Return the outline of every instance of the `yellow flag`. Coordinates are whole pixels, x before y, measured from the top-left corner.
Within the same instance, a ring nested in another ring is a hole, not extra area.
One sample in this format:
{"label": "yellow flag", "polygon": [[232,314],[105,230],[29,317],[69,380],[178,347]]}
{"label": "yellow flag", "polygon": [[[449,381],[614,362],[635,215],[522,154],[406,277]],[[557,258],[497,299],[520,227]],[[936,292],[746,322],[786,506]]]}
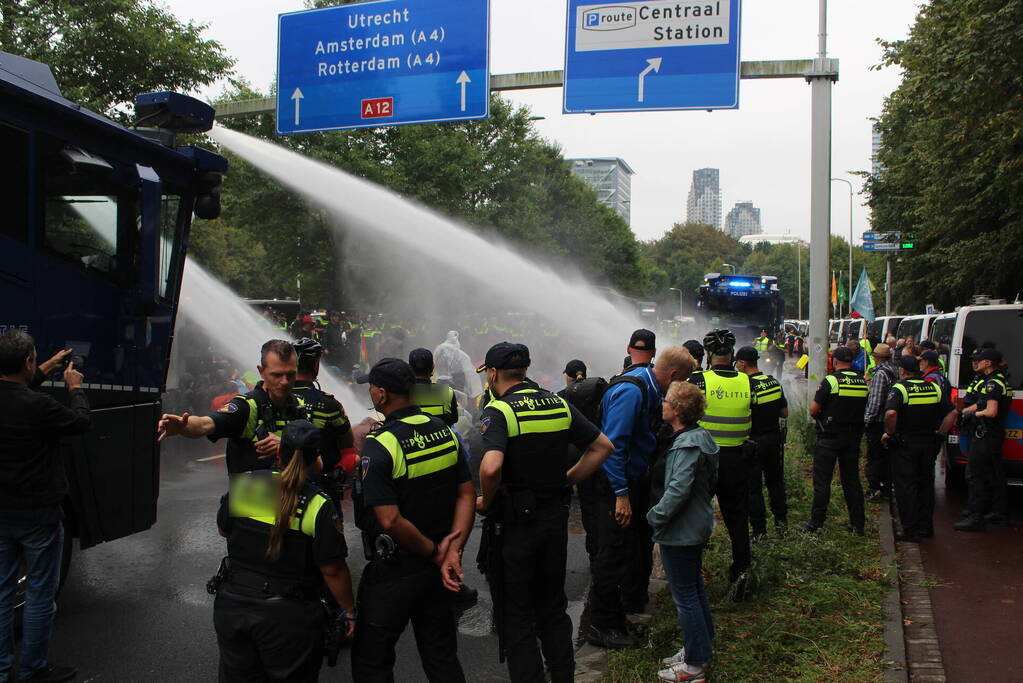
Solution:
{"label": "yellow flag", "polygon": [[797,361],[796,365],[799,370],[803,370],[807,365],[809,361],[809,357],[807,354],[803,354],[799,360]]}

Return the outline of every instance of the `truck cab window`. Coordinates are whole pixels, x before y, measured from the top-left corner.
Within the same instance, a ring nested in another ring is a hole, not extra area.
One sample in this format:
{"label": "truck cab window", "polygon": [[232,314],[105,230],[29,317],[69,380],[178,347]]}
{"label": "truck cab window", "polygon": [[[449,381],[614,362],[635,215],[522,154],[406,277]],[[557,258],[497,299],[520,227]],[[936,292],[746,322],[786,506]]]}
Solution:
{"label": "truck cab window", "polygon": [[120,242],[128,236],[122,226],[128,226],[133,231],[136,224],[136,202],[134,197],[137,193],[121,182],[115,169],[107,161],[77,149],[67,148],[46,156],[44,174],[43,239],[48,248],[91,270],[111,274],[118,271],[118,250]]}
{"label": "truck cab window", "polygon": [[168,194],[162,197],[160,219],[159,286],[158,295],[166,300],[173,296],[176,284],[173,280],[177,275],[171,271],[176,245],[180,243],[179,232],[179,227],[184,217],[181,216],[181,196]]}
{"label": "truck cab window", "polygon": [[0,203],[4,208],[4,219],[0,221],[0,235],[12,238],[23,243],[27,243],[28,207],[29,198],[28,167],[28,133],[0,123],[0,149],[4,150],[5,164],[8,168],[8,173],[4,182],[0,183]]}

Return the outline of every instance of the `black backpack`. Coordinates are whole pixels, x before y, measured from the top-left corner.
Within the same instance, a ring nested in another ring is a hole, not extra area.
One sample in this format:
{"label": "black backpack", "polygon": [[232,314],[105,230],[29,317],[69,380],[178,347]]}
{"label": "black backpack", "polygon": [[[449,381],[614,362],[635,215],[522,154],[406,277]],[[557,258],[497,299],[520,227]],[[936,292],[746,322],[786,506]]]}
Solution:
{"label": "black backpack", "polygon": [[608,382],[602,377],[578,379],[567,386],[564,393],[564,399],[599,428],[600,412],[601,401],[609,386]]}

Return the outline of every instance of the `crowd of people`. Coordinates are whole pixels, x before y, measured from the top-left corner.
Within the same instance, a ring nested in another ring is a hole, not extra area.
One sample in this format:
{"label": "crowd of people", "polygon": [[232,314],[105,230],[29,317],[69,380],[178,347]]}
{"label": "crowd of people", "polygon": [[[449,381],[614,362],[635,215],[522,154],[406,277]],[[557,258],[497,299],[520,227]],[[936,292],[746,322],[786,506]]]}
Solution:
{"label": "crowd of people", "polygon": [[[466,681],[457,653],[456,613],[477,594],[463,583],[463,553],[478,514],[484,519],[477,563],[489,582],[501,652],[513,681],[571,681],[575,672],[572,628],[565,593],[569,508],[577,495],[590,559],[589,625],[583,635],[590,643],[613,650],[637,645],[627,616],[645,611],[656,546],[678,613],[681,648],[663,661],[660,680],[703,682],[714,654],[714,622],[702,579],[702,557],[714,526],[714,497],[730,541],[731,597],[747,598],[753,544],[768,539],[768,510],[778,538],[790,530],[783,457],[789,406],[781,382],[758,367],[767,346],[759,340],[741,348],[730,330],[712,330],[701,340],[659,348],[653,331],[637,329],[628,340],[623,370],[609,379],[592,376],[581,359],[566,362],[557,394],[549,377],[536,382],[531,350],[518,340],[492,343],[475,367],[453,330],[434,348],[400,346],[364,370],[353,367],[351,380],[365,386],[378,418],[353,425],[341,403],[316,384],[322,365],[329,363],[327,326],[319,336],[265,342],[251,387],[233,367],[215,384],[209,410],[167,412],[159,420],[158,437],[227,439],[227,491],[220,503],[216,526],[226,539],[226,556],[210,585],[220,655],[219,680],[316,680],[324,658],[345,638],[351,639],[354,681],[392,681],[397,639],[411,622],[425,675],[429,681]],[[807,411],[817,424],[811,515],[799,528],[813,534],[825,525],[834,468],[839,467],[851,534],[864,534],[864,501],[895,497],[905,543],[933,536],[933,476],[940,439],[959,418],[960,430],[972,434],[969,515],[954,528],[973,532],[1006,520],[1005,481],[998,474],[1007,385],[999,351],[986,345],[972,355],[976,378],[957,413],[936,350],[907,341],[871,344],[869,356],[855,339],[831,352],[832,371],[821,382]],[[53,441],[61,434],[89,430],[88,404],[72,364],[64,372],[72,407],[31,390],[42,374],[60,368],[68,350],[37,366],[34,343],[24,331],[0,335],[0,393],[39,429],[0,446],[0,485],[22,504],[0,507],[4,547],[30,547],[29,536],[45,539],[39,562],[29,568],[22,670],[29,666],[33,682],[67,680],[75,674],[45,661],[56,573],[53,548],[60,545],[59,501],[68,488]],[[348,565],[344,524],[353,522],[360,531],[367,560],[356,591]],[[0,638],[0,679],[11,670],[14,642]],[[201,346],[190,349],[196,374],[218,360]],[[866,497],[859,483],[859,454],[864,432],[868,445]],[[355,520],[342,520],[342,498],[351,495]],[[24,551],[0,554],[0,562],[20,557]],[[0,627],[11,624],[7,601]]]}

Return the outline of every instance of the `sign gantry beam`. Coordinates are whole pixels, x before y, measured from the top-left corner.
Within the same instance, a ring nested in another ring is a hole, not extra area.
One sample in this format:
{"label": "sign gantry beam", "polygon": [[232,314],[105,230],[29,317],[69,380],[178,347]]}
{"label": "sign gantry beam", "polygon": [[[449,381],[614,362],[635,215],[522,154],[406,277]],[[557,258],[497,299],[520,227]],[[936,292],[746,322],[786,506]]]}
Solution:
{"label": "sign gantry beam", "polygon": [[[798,78],[802,79],[821,76],[831,76],[837,80],[839,68],[839,59],[827,59],[825,66],[825,73],[818,73],[816,67],[817,60],[793,60],[749,61],[741,63],[740,78],[751,80]],[[490,91],[510,91],[562,87],[564,83],[563,70],[550,70],[548,71],[528,72],[490,75]],[[272,113],[276,110],[276,97],[217,103],[215,107],[216,117],[221,119],[241,117]]]}

